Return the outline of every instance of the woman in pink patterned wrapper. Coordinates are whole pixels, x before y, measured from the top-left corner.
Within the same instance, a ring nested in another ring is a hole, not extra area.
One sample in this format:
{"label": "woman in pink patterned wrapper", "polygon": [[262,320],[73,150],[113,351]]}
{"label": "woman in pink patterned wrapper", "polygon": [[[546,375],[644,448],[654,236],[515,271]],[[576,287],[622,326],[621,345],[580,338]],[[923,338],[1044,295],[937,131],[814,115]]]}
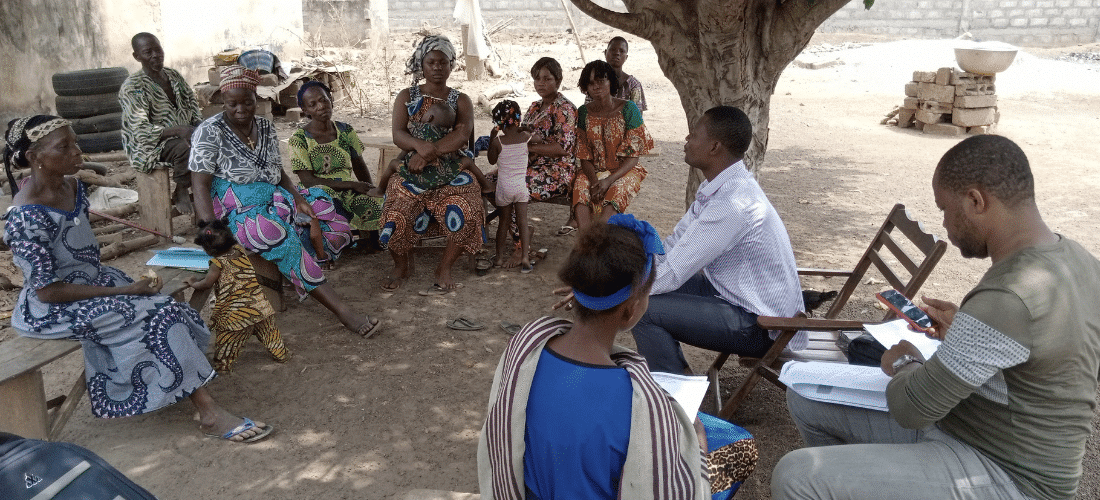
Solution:
{"label": "woman in pink patterned wrapper", "polygon": [[321,226],[325,255],[334,260],[351,241],[351,228],[346,218],[338,213],[333,200],[318,187],[307,189],[294,185],[283,169],[277,134],[271,122],[255,115],[257,97],[255,91],[259,78],[256,72],[237,65],[222,69],[221,90],[225,111],[203,121],[194,131],[189,167],[192,172],[196,210],[199,219],[206,222],[225,217],[239,244],[275,264],[283,275],[293,284],[300,298],[310,295],[331,311],[346,328],[366,338],[378,332],[379,321],[351,310],[326,280],[318,254],[310,241],[309,223],[316,218]]}

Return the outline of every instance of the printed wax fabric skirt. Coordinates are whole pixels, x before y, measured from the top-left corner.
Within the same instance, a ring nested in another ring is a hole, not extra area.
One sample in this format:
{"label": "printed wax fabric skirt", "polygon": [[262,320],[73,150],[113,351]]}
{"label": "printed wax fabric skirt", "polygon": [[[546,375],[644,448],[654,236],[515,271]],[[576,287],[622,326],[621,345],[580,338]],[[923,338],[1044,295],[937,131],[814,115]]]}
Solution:
{"label": "printed wax fabric skirt", "polygon": [[753,437],[744,429],[722,419],[699,412],[697,415],[704,427],[710,452],[706,454],[706,465],[711,488],[711,500],[724,500],[732,497],[755,468],[758,457],[758,451]]}
{"label": "printed wax fabric skirt", "polygon": [[[281,187],[265,182],[237,184],[215,177],[211,189],[216,217],[227,217],[230,228],[240,245],[276,265],[280,271],[294,286],[300,298],[326,281],[309,238],[309,228],[292,223],[296,211],[292,195]],[[320,188],[300,189],[300,194],[309,202],[320,222],[325,248],[331,259],[338,258],[340,251],[351,243],[351,228],[346,217],[338,213],[334,202]]]}
{"label": "printed wax fabric skirt", "polygon": [[485,217],[479,185],[468,172],[462,171],[446,186],[429,190],[422,190],[406,180],[397,172],[392,175],[388,184],[383,209],[382,228],[379,234],[380,245],[399,255],[408,254],[420,238],[446,236],[449,245],[453,243],[469,253],[475,253],[480,250],[484,241],[483,227]]}
{"label": "printed wax fabric skirt", "polygon": [[[57,324],[68,323],[70,329],[65,335],[49,336],[27,332],[33,338],[67,338],[80,341],[83,348],[87,389],[93,415],[100,418],[114,418],[134,416],[154,411],[182,400],[214,378],[215,373],[204,354],[211,335],[196,310],[165,295],[116,295],[48,305],[49,311],[43,311],[44,322]],[[119,270],[108,266],[101,266],[97,286],[124,286],[134,281]],[[43,324],[42,330],[57,330]]]}

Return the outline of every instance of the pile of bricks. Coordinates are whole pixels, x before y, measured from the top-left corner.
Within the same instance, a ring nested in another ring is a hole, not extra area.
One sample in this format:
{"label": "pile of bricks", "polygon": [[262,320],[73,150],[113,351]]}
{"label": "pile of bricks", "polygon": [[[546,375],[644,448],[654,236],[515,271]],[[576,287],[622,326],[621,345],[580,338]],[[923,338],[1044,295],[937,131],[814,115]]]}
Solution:
{"label": "pile of bricks", "polygon": [[906,84],[904,102],[897,115],[897,125],[902,128],[913,127],[926,133],[944,135],[981,134],[991,133],[999,119],[995,89],[995,76],[965,72],[948,67],[933,71],[914,71],[913,81]]}

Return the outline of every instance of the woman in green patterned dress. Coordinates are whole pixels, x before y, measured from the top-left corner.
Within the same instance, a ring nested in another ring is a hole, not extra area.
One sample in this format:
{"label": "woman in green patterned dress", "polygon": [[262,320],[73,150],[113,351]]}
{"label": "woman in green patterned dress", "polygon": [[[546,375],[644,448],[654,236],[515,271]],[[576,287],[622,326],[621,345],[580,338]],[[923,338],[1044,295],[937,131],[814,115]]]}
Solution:
{"label": "woman in green patterned dress", "polygon": [[370,173],[361,155],[364,147],[351,125],[332,120],[332,104],[330,90],[323,84],[315,80],[303,84],[298,94],[298,104],[311,121],[296,131],[289,140],[292,169],[306,187],[318,186],[328,193],[344,211],[352,227],[359,231],[359,238],[366,238],[368,232],[378,232],[381,214],[382,198],[372,197],[367,194],[374,186]]}

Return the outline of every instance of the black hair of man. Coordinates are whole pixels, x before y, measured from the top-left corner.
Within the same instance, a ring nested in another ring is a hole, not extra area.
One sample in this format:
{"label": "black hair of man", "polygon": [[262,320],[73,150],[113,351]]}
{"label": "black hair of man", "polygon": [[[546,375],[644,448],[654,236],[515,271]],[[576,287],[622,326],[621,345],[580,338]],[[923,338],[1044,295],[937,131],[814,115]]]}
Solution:
{"label": "black hair of man", "polygon": [[139,50],[138,45],[139,41],[145,39],[150,39],[159,41],[156,36],[150,33],[146,32],[141,32],[134,35],[131,40],[131,45],[134,52],[136,52]]}
{"label": "black hair of man", "polygon": [[602,60],[593,60],[586,65],[582,70],[578,85],[581,91],[587,93],[588,86],[594,81],[598,79],[608,79],[610,86],[610,94],[613,96],[618,93],[620,84],[615,70],[610,64]]}
{"label": "black hair of man", "polygon": [[629,49],[629,44],[627,40],[623,37],[621,36],[614,36],[608,43],[607,49],[608,48],[609,48],[616,42],[621,42],[628,47],[626,48]]}
{"label": "black hair of man", "polygon": [[748,117],[741,109],[730,106],[717,106],[706,111],[703,116],[707,131],[711,138],[719,142],[727,151],[731,155],[736,158],[743,158],[751,143],[752,137],[752,124]]}
{"label": "black hair of man", "polygon": [[543,57],[535,62],[531,69],[531,74],[532,78],[537,78],[540,71],[545,67],[555,79],[558,85],[562,84],[563,76],[562,68],[559,63],[552,57]]}
{"label": "black hair of man", "polygon": [[1013,207],[1026,200],[1034,200],[1034,178],[1026,155],[1016,143],[1005,137],[994,135],[979,135],[963,140],[945,153],[937,166],[938,182],[940,186],[954,193],[962,193],[968,189],[977,187],[985,189],[1007,206]]}

